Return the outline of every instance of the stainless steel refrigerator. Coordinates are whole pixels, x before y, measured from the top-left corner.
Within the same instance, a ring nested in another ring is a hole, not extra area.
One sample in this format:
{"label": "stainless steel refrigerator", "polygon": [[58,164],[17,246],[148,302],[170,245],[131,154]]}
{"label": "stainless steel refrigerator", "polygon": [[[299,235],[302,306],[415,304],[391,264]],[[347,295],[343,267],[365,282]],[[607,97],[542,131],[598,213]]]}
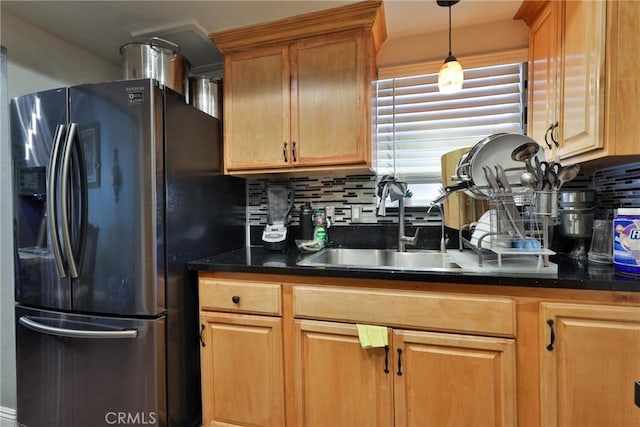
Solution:
{"label": "stainless steel refrigerator", "polygon": [[196,275],[185,268],[188,261],[244,246],[245,189],[243,180],[223,175],[220,121],[188,105],[182,96],[147,79],[81,85],[12,98],[10,107],[14,187],[15,295],[18,423],[30,427],[124,425],[198,425],[201,413]]}

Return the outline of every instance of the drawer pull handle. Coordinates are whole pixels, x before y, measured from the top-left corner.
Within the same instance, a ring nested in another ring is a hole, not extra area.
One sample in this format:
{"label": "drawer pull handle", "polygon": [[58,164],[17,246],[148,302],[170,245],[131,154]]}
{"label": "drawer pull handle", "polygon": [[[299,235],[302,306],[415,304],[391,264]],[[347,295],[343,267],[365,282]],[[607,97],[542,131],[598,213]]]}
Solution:
{"label": "drawer pull handle", "polygon": [[384,348],[385,350],[385,356],[384,367],[384,371],[387,375],[390,371],[389,370],[388,364],[389,346],[387,345],[386,344]]}
{"label": "drawer pull handle", "polygon": [[284,162],[286,163],[288,162],[287,151],[287,145],[288,145],[286,141],[283,144],[283,154]]}
{"label": "drawer pull handle", "polygon": [[199,336],[200,342],[202,347],[206,347],[206,345],[204,341],[204,337],[205,325],[203,324],[201,324],[201,328]]}
{"label": "drawer pull handle", "polygon": [[552,351],[554,347],[555,337],[554,326],[554,322],[552,319],[548,319],[547,322],[548,325],[550,330],[550,341],[546,348],[548,351]]}
{"label": "drawer pull handle", "polygon": [[398,355],[398,369],[397,374],[398,376],[402,376],[402,364],[401,359],[402,353],[402,349],[398,348],[400,349],[397,349]]}
{"label": "drawer pull handle", "polygon": [[231,299],[234,304],[238,304],[240,301],[240,297],[236,295],[232,296],[232,299]]}
{"label": "drawer pull handle", "polygon": [[296,142],[294,141],[292,141],[292,154],[293,162],[297,162],[296,146]]}

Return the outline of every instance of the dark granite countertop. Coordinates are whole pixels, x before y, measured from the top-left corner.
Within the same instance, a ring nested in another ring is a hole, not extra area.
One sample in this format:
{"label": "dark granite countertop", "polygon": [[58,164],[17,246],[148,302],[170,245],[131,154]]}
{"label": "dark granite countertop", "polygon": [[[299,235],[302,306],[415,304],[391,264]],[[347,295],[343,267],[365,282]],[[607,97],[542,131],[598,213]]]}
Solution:
{"label": "dark granite countertop", "polygon": [[361,268],[334,268],[298,266],[297,262],[307,255],[294,248],[283,251],[268,251],[261,247],[248,247],[189,262],[188,268],[192,270],[205,271],[233,272],[298,275],[411,281],[515,286],[593,290],[623,291],[640,292],[640,278],[616,274],[612,266],[591,265],[586,262],[579,263],[564,255],[551,256],[551,262],[557,264],[557,275],[529,273],[497,272],[493,270],[489,272],[466,271],[456,272],[434,272],[395,270],[380,270]]}

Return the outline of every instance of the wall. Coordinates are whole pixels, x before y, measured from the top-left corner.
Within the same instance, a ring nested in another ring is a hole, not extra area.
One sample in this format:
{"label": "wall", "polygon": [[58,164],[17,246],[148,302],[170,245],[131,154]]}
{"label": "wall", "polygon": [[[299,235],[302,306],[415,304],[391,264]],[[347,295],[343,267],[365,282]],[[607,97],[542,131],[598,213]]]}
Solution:
{"label": "wall", "polygon": [[9,76],[8,87],[9,98],[42,90],[77,84],[114,80],[122,77],[121,69],[92,55],[87,52],[51,35],[28,23],[3,11],[1,18],[0,38],[8,53],[8,72]]}
{"label": "wall", "polygon": [[0,40],[7,49],[7,59],[2,58],[2,76],[8,79],[0,85],[0,98],[2,117],[0,124],[0,199],[4,202],[0,206],[0,349],[0,426],[14,426],[16,404],[13,308],[13,262],[11,213],[10,204],[5,202],[11,200],[11,177],[9,131],[7,120],[9,98],[46,89],[82,83],[119,79],[121,75],[120,69],[21,20],[2,12]]}
{"label": "wall", "polygon": [[[15,358],[12,350],[14,341],[13,318],[13,265],[11,211],[8,203],[1,203],[0,208],[0,346],[1,350],[0,355],[0,426],[10,425],[10,420],[15,419],[15,409],[16,405],[15,392]],[[3,107],[0,111],[0,200],[6,201],[11,199],[11,175],[8,115],[8,109]],[[5,107],[8,103],[7,68],[6,49],[2,45],[0,53],[0,102]]]}
{"label": "wall", "polygon": [[[457,28],[452,33],[452,45],[453,53],[461,62],[464,67],[464,56],[477,55],[523,48],[528,48],[529,31],[527,26],[522,20],[510,20],[463,28]],[[380,68],[385,67],[437,60],[442,62],[448,53],[448,30],[444,31],[386,40],[377,54],[377,64]]]}

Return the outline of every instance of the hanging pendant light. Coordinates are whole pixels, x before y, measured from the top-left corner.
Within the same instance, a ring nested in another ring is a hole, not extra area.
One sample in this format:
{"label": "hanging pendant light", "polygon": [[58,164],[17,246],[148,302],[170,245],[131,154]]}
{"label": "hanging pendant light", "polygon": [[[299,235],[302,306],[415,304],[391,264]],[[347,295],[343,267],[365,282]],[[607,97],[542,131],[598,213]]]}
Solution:
{"label": "hanging pendant light", "polygon": [[449,50],[448,55],[440,69],[438,75],[438,86],[441,93],[454,93],[460,91],[462,88],[464,78],[462,66],[452,54],[451,45],[451,7],[460,1],[458,0],[437,0],[437,4],[440,6],[449,8],[449,30],[448,34],[449,40]]}

